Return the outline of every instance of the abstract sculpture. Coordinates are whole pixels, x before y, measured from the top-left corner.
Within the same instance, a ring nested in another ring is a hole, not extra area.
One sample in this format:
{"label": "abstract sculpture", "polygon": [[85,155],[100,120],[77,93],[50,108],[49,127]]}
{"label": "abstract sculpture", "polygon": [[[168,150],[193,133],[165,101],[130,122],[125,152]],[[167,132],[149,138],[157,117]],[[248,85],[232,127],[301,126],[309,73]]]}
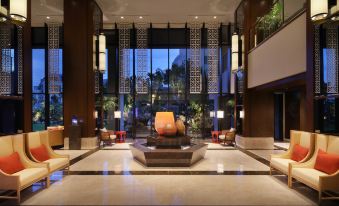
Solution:
{"label": "abstract sculpture", "polygon": [[177,128],[175,123],[174,116],[173,112],[158,112],[156,113],[155,122],[155,129],[160,136],[175,136],[177,132]]}

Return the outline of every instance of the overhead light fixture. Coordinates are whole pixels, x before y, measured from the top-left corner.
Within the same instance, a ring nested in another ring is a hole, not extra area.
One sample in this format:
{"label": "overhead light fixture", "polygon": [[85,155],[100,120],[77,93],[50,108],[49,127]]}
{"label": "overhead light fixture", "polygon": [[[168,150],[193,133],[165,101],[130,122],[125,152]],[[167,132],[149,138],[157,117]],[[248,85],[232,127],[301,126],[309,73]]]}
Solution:
{"label": "overhead light fixture", "polygon": [[216,16],[212,17],[215,19],[218,17]]}
{"label": "overhead light fixture", "polygon": [[195,19],[198,19],[198,16],[195,16]]}
{"label": "overhead light fixture", "polygon": [[47,16],[46,19],[50,19],[50,16]]}
{"label": "overhead light fixture", "polygon": [[104,34],[100,34],[99,37],[99,71],[102,73],[104,73],[106,69],[106,38]]}
{"label": "overhead light fixture", "polygon": [[27,19],[27,0],[11,0],[10,3],[10,17],[14,20],[22,22],[25,22]]}
{"label": "overhead light fixture", "polygon": [[139,16],[139,19],[143,19],[143,17],[141,16]]}
{"label": "overhead light fixture", "polygon": [[328,0],[311,0],[311,17],[312,21],[316,21],[324,19],[328,16]]}
{"label": "overhead light fixture", "polygon": [[122,19],[124,19],[124,16],[119,17]]}
{"label": "overhead light fixture", "polygon": [[332,21],[338,21],[339,19],[339,12],[338,14],[339,10],[339,0],[337,0],[337,4],[330,9],[330,13],[331,15],[335,14],[337,14],[332,17],[331,18]]}
{"label": "overhead light fixture", "polygon": [[213,118],[215,117],[215,112],[214,111],[210,111],[210,117]]}
{"label": "overhead light fixture", "polygon": [[234,33],[232,36],[232,49],[231,47],[232,53],[232,67],[231,65],[232,71],[234,71],[238,70],[239,66],[239,39],[238,34]]}

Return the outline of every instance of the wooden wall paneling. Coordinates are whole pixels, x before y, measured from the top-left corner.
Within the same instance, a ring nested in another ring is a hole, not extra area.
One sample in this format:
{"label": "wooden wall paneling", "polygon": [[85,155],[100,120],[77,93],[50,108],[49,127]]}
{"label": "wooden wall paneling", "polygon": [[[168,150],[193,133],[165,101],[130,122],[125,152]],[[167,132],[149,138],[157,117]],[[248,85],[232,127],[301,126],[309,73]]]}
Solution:
{"label": "wooden wall paneling", "polygon": [[23,126],[24,132],[31,132],[32,130],[32,50],[31,27],[31,0],[27,0],[27,18],[26,22],[24,26],[23,35],[23,90],[23,96],[24,102],[23,100],[24,121]]}
{"label": "wooden wall paneling", "polygon": [[82,127],[82,137],[95,137],[95,119],[94,115],[95,107],[94,82],[93,61],[93,36],[94,32],[93,21],[93,8],[97,4],[92,0],[64,0],[64,115],[65,135],[68,136],[68,128],[71,124],[71,119],[74,114],[80,119],[83,120]]}
{"label": "wooden wall paneling", "polygon": [[250,132],[248,136],[253,137],[273,137],[274,135],[274,96],[272,92],[268,92],[264,91],[265,92],[254,92],[250,93],[251,104],[250,105],[250,112],[248,118],[250,122],[250,126],[251,128]]}
{"label": "wooden wall paneling", "polygon": [[312,0],[307,0],[307,6],[306,15],[307,13],[306,28],[307,34],[306,38],[307,58],[307,62],[306,67],[307,65],[306,76],[306,101],[305,108],[307,112],[305,115],[305,119],[306,119],[304,127],[305,130],[310,132],[314,132],[314,64],[313,60],[314,58],[313,54],[314,48],[314,31],[313,22],[311,21],[310,14],[310,1]]}

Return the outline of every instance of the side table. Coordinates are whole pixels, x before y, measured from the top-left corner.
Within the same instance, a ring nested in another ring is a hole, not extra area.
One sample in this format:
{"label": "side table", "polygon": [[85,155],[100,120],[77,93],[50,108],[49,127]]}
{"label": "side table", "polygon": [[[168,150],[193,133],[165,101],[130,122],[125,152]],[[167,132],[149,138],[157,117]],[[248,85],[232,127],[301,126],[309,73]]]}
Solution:
{"label": "side table", "polygon": [[116,131],[115,133],[119,142],[120,143],[124,143],[126,139],[126,131]]}
{"label": "side table", "polygon": [[211,131],[212,137],[212,142],[215,143],[219,143],[219,136],[221,133],[221,131]]}

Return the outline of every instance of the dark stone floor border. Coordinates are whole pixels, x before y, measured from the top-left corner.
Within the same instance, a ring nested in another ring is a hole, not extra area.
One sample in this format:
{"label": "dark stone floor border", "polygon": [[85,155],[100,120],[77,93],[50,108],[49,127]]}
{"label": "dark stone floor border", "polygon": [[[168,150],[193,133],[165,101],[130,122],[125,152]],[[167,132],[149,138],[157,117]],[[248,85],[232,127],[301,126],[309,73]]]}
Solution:
{"label": "dark stone floor border", "polygon": [[[120,176],[120,175],[124,176],[133,175],[213,175],[229,175],[234,176],[255,175],[269,175],[269,171],[224,171],[223,173],[219,173],[216,171],[71,171],[70,170],[69,175],[91,176],[111,176],[116,175]],[[279,174],[277,173],[272,173],[275,174]],[[67,172],[65,172],[66,176]]]}

